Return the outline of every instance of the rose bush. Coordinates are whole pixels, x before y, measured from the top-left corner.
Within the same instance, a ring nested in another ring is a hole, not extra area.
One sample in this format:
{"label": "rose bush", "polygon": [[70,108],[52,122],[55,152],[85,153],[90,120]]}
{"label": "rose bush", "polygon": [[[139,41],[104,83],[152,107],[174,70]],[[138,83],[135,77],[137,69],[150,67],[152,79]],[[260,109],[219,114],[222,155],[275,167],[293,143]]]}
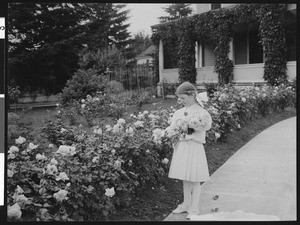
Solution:
{"label": "rose bush", "polygon": [[[89,132],[77,126],[67,126],[59,116],[55,121],[48,121],[43,129],[43,140],[39,141],[26,133],[11,135],[8,147],[7,173],[8,177],[7,186],[8,220],[73,221],[86,221],[103,220],[111,213],[120,208],[128,206],[135,195],[142,192],[145,186],[158,184],[162,179],[166,179],[173,149],[172,143],[165,139],[159,140],[160,131],[171,125],[169,120],[178,106],[166,109],[161,109],[154,111],[145,111],[130,115],[127,119],[117,118],[112,124],[99,123],[91,128]],[[295,88],[287,86],[271,87],[267,86],[243,88],[228,87],[223,89],[218,88],[204,105],[213,118],[212,128],[207,133],[206,143],[213,143],[219,140],[226,140],[226,135],[235,129],[239,129],[253,118],[259,115],[263,116],[272,111],[276,112],[290,106],[295,107]],[[89,97],[81,103],[98,102],[97,97]]]}

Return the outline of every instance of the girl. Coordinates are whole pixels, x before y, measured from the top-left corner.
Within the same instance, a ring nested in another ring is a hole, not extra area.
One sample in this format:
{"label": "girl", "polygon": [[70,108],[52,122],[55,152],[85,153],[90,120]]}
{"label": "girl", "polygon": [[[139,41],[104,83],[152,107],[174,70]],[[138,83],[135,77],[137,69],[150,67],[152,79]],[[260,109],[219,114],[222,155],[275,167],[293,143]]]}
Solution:
{"label": "girl", "polygon": [[184,200],[172,213],[179,213],[188,212],[187,219],[190,219],[191,215],[197,215],[199,212],[198,204],[199,204],[201,189],[201,182],[208,180],[209,176],[207,161],[203,145],[205,142],[205,138],[206,130],[210,130],[212,121],[210,114],[196,101],[197,90],[195,86],[188,82],[184,82],[177,88],[176,93],[179,102],[185,106],[175,112],[171,120],[171,126],[176,126],[177,121],[184,119],[189,121],[193,118],[203,118],[202,122],[202,126],[194,128],[189,128],[189,132],[175,144],[169,172],[169,178],[183,180],[183,190]]}

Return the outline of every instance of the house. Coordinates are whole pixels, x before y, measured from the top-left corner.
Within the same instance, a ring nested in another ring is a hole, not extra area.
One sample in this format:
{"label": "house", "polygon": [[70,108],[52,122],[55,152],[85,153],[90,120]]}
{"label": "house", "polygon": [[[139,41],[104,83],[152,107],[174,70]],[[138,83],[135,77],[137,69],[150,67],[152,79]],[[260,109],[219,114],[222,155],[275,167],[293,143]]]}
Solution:
{"label": "house", "polygon": [[153,60],[153,55],[156,51],[156,46],[154,45],[150,45],[149,47],[142,52],[135,58],[137,62],[137,65],[150,65],[152,64],[154,59]]}
{"label": "house", "polygon": [[[253,85],[253,83],[260,84],[266,83],[264,77],[265,55],[265,50],[261,43],[261,39],[259,33],[258,26],[249,28],[249,26],[241,27],[239,30],[234,32],[229,44],[229,50],[228,57],[233,63],[233,76],[232,83],[241,86]],[[215,71],[216,57],[214,52],[215,46],[203,39],[199,39],[194,42],[195,51],[196,86],[200,89],[204,88],[203,83],[218,83],[218,75]],[[287,62],[286,64],[288,80],[293,80],[296,76],[296,4],[285,4],[286,15],[285,20],[285,30],[286,28],[285,38],[287,54]],[[166,81],[173,83],[179,82],[179,68],[174,67],[170,61],[170,57],[166,51],[164,51],[164,42],[161,38],[158,45],[159,47],[159,78],[158,89],[160,89],[163,82]],[[195,4],[196,15],[203,14],[213,10],[229,10],[241,4]],[[160,24],[151,26],[154,31]]]}

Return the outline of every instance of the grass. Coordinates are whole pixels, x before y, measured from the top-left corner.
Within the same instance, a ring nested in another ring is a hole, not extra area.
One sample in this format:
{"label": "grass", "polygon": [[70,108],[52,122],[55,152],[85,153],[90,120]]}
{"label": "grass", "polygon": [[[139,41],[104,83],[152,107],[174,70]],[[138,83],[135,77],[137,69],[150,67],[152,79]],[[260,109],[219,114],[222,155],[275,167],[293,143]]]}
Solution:
{"label": "grass", "polygon": [[[145,189],[142,195],[137,196],[129,207],[118,209],[115,214],[109,215],[109,220],[114,221],[161,221],[168,216],[175,207],[183,200],[182,189],[182,182],[177,180],[166,178],[161,185],[144,187]],[[296,116],[296,109],[289,108],[284,111],[275,114],[271,114],[266,117],[262,117],[254,120],[246,124],[239,130],[229,134],[226,142],[220,142],[213,144],[206,144],[205,147],[209,168],[210,176],[231,157],[238,150],[255,136],[265,129],[278,122],[294,116]],[[53,108],[49,109],[35,109],[25,114],[24,120],[31,122],[34,128],[37,129],[43,125],[43,120],[54,115],[55,109]],[[158,109],[161,107],[170,107],[176,103],[176,99],[166,99],[152,104],[147,104],[142,106],[141,111],[147,110],[149,111]]]}

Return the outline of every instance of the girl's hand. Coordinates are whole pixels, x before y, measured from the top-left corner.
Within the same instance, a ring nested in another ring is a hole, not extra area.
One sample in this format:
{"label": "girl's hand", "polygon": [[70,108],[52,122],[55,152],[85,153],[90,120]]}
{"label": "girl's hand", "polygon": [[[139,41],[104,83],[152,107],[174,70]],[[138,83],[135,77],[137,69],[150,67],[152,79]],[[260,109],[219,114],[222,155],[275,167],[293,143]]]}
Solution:
{"label": "girl's hand", "polygon": [[180,141],[188,141],[193,139],[192,136],[193,135],[190,135],[186,134],[185,136],[180,138]]}

